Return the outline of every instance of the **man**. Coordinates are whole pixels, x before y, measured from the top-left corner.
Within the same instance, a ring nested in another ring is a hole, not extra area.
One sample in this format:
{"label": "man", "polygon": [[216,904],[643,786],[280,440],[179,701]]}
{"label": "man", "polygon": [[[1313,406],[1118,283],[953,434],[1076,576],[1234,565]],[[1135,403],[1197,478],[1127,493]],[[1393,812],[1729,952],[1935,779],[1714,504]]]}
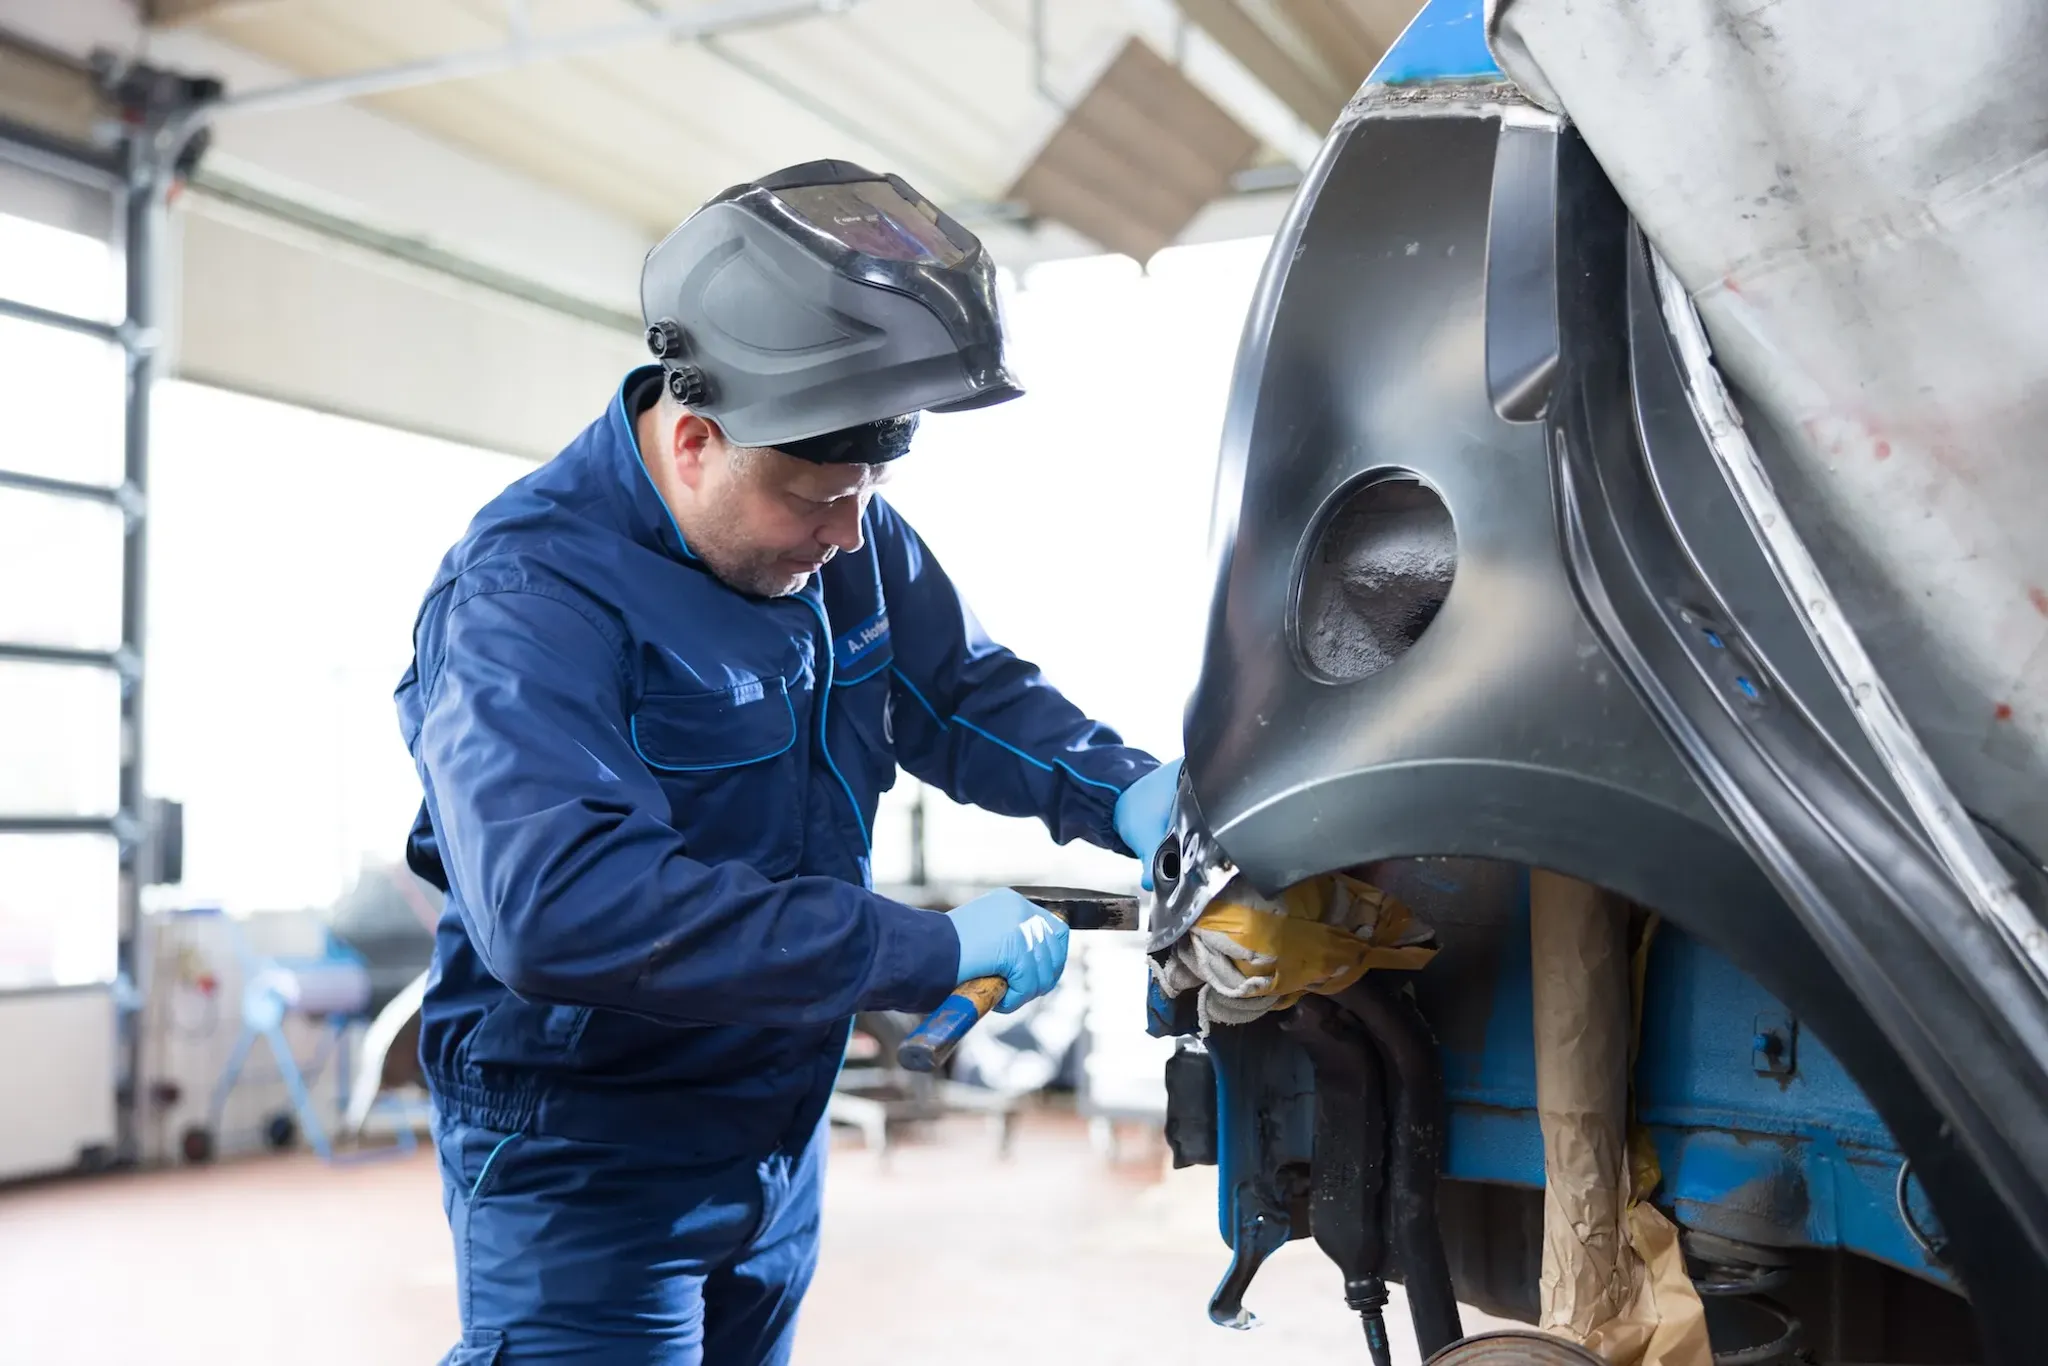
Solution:
{"label": "man", "polygon": [[1124,745],[984,635],[916,534],[874,492],[926,410],[963,410],[1013,398],[991,265],[979,242],[898,179],[824,161],[791,168],[716,197],[648,255],[641,290],[655,366],[630,374],[607,412],[559,455],[488,504],[447,557],[423,605],[397,708],[426,793],[408,862],[449,894],[421,1021],[464,1328],[455,1366],[585,1363],[737,1364],[788,1360],[796,1310],[815,1262],[824,1111],[856,1010],[927,1011],[969,977],[1006,976],[1008,1010],[1052,988],[1066,962],[1065,928],[1011,891],[993,892],[942,916],[894,903],[870,891],[868,830],[899,765],[964,802],[1045,820],[1053,835],[1147,856],[1164,836],[1178,771]]}

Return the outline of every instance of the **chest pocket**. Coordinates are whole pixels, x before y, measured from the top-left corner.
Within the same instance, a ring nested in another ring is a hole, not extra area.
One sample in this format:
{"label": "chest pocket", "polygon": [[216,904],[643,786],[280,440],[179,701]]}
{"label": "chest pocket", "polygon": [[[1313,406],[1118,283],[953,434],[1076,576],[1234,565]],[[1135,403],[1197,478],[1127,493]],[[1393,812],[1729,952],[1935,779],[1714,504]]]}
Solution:
{"label": "chest pocket", "polygon": [[804,758],[795,708],[783,679],[773,678],[705,692],[645,695],[631,719],[631,737],[636,751],[668,796],[672,822],[691,857],[703,862],[741,862],[772,878],[794,873],[802,851],[803,833],[800,774]]}
{"label": "chest pocket", "polygon": [[[832,697],[833,716],[843,723],[848,738],[845,745],[844,763],[860,766],[870,785],[878,792],[890,790],[896,780],[893,703],[890,681],[885,671],[854,684],[835,687]],[[839,748],[833,749],[835,761],[843,759]]]}

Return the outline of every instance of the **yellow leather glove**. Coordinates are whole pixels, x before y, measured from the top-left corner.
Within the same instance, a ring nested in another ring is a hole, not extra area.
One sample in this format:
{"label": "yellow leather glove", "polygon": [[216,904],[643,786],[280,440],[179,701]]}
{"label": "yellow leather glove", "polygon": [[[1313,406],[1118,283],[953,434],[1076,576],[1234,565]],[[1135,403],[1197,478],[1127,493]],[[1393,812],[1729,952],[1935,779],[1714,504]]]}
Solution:
{"label": "yellow leather glove", "polygon": [[1168,996],[1192,989],[1200,990],[1199,1013],[1204,1031],[1212,1023],[1245,1023],[1269,1011],[1293,1006],[1305,993],[1332,994],[1346,989],[1371,968],[1417,970],[1435,955],[1428,932],[1404,905],[1372,885],[1340,873],[1304,881],[1270,901],[1241,886],[1228,887],[1211,903],[1155,973]]}

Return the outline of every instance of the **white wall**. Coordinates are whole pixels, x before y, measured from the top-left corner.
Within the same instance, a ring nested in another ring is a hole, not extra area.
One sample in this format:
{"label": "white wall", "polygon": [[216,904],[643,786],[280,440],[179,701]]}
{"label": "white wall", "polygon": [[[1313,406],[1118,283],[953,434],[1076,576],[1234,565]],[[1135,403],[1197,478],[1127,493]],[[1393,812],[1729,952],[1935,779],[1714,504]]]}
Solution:
{"label": "white wall", "polygon": [[115,1139],[114,1078],[116,1010],[108,988],[0,996],[0,1159],[0,1182],[73,1167],[85,1147],[111,1147]]}
{"label": "white wall", "polygon": [[603,403],[625,371],[647,359],[638,331],[602,326],[227,207],[195,197],[180,220],[184,285],[175,371],[185,379],[540,460],[560,449]]}

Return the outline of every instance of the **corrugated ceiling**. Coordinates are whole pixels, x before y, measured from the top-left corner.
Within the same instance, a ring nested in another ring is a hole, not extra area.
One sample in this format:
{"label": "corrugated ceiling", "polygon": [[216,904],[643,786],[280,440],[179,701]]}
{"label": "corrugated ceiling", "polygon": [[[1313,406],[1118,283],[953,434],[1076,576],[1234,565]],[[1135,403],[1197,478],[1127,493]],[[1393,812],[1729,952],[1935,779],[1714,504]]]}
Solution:
{"label": "corrugated ceiling", "polygon": [[[847,10],[695,43],[655,42],[588,57],[539,63],[502,74],[372,97],[365,102],[463,147],[630,217],[657,234],[712,193],[773,167],[821,156],[841,156],[898,170],[942,201],[995,201],[1061,114],[1032,88],[1028,3],[966,0],[865,0]],[[216,35],[306,75],[334,75],[507,41],[506,8],[494,0],[277,0],[259,6],[224,5],[204,21]],[[1116,5],[1066,2],[1047,6],[1048,68],[1079,86],[1130,31]],[[531,23],[537,36],[645,18],[647,6],[625,0],[534,0]]]}
{"label": "corrugated ceiling", "polygon": [[[843,9],[695,42],[657,41],[621,46],[598,55],[538,62],[501,73],[366,97],[365,104],[660,233],[709,195],[775,166],[830,155],[898,171],[948,208],[994,208],[1134,33],[1171,58],[1187,41],[1177,10],[1164,0],[859,0]],[[507,43],[517,22],[539,39],[690,10],[699,0],[155,0],[215,35],[305,76],[333,76]],[[1188,10],[1198,25],[1222,8],[1231,24],[1212,27],[1225,47],[1242,40],[1243,20],[1279,40],[1273,50],[1318,52],[1317,88],[1355,86],[1359,62],[1375,56],[1418,0],[1209,0]],[[1342,50],[1326,42],[1333,24],[1353,35]],[[1242,64],[1254,73],[1272,60],[1267,51]],[[1250,160],[1277,160],[1269,147]]]}

